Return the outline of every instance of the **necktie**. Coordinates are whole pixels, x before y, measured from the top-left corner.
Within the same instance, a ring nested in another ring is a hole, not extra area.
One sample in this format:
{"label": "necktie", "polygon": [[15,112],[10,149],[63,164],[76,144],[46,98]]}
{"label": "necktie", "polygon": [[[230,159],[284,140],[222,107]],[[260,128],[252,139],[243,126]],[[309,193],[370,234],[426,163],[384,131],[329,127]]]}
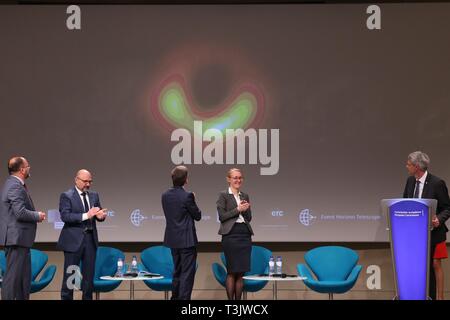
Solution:
{"label": "necktie", "polygon": [[[90,208],[86,198],[86,192],[82,192],[81,194],[83,198],[83,205],[84,203],[85,212],[88,212]],[[91,219],[87,219],[85,222],[86,222],[86,226],[88,230],[92,230],[92,223]]]}
{"label": "necktie", "polygon": [[82,192],[81,194],[83,198],[83,201],[85,212],[88,212],[90,208],[86,198],[86,192]]}
{"label": "necktie", "polygon": [[420,182],[420,180],[416,180],[416,182],[414,194],[413,198],[419,198]]}

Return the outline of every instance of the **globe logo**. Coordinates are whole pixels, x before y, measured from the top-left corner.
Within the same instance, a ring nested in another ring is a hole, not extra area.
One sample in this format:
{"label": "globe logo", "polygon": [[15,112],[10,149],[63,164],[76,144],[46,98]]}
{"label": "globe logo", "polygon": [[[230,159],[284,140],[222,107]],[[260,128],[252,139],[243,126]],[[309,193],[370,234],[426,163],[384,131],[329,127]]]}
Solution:
{"label": "globe logo", "polygon": [[141,213],[140,209],[136,209],[134,210],[133,210],[130,216],[131,223],[136,227],[140,227],[141,224],[143,220],[148,219],[148,217],[143,216]]}
{"label": "globe logo", "polygon": [[299,222],[305,226],[307,227],[311,225],[314,221],[313,220],[317,218],[311,214],[309,209],[303,209],[299,214]]}

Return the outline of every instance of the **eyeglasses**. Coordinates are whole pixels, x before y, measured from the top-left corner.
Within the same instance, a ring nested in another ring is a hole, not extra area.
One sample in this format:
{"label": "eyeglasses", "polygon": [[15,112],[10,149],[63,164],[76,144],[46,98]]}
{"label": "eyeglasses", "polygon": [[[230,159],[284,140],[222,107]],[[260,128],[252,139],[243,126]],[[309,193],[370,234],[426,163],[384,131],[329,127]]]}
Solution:
{"label": "eyeglasses", "polygon": [[84,184],[88,183],[92,184],[93,182],[93,180],[84,180],[78,177],[76,178],[78,179],[84,183],[86,183]]}
{"label": "eyeglasses", "polygon": [[230,177],[230,179],[237,180],[242,180],[245,178],[241,177]]}

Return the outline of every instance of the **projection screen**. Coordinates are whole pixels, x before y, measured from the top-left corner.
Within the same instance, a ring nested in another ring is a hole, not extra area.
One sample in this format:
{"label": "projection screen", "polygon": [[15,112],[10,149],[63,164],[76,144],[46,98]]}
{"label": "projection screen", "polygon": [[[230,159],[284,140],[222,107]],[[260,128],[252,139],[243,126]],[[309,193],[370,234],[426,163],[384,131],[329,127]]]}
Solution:
{"label": "projection screen", "polygon": [[100,241],[163,241],[165,223],[160,195],[171,186],[170,170],[182,162],[189,168],[189,179],[186,189],[194,192],[204,218],[196,224],[199,241],[220,241],[216,204],[219,192],[227,189],[226,174],[229,168],[240,167],[246,176],[241,190],[249,194],[253,215],[254,241],[327,241],[383,242],[388,240],[385,217],[381,216],[380,199],[401,197],[407,177],[405,162],[409,153],[420,149],[431,157],[430,173],[450,181],[450,45],[448,38],[450,27],[450,4],[436,4],[381,4],[380,29],[369,29],[367,5],[211,5],[81,6],[81,29],[69,29],[72,17],[65,6],[1,6],[0,11],[0,54],[1,156],[4,166],[0,173],[2,183],[7,178],[6,162],[12,155],[24,155],[31,164],[31,176],[27,183],[37,209],[48,212],[48,221],[38,226],[37,242],[57,241],[62,225],[58,211],[60,194],[73,187],[76,170],[83,168],[93,172],[93,189],[99,193],[102,206],[109,209],[107,221],[98,225]]}

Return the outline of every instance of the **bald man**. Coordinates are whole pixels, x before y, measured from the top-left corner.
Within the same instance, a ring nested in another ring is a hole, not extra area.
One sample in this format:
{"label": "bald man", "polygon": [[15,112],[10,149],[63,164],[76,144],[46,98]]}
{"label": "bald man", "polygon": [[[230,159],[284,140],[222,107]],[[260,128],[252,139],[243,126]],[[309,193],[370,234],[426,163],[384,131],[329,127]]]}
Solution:
{"label": "bald man", "polygon": [[42,222],[45,218],[45,213],[36,211],[32,200],[24,181],[30,177],[30,166],[27,160],[23,157],[13,157],[8,162],[8,170],[9,176],[5,183],[1,193],[0,216],[0,245],[5,246],[6,262],[7,263],[2,285],[2,300],[29,300],[31,284],[31,264],[30,249],[34,243],[36,233],[37,223]]}
{"label": "bald man", "polygon": [[102,209],[99,198],[97,193],[89,190],[92,183],[92,175],[89,171],[82,169],[77,172],[75,179],[75,186],[67,191],[61,194],[59,209],[64,226],[61,232],[57,246],[64,251],[64,261],[63,280],[61,292],[61,300],[73,300],[73,292],[75,281],[70,276],[74,274],[74,270],[72,266],[79,266],[82,261],[82,276],[81,287],[83,300],[92,300],[96,252],[98,245],[98,238],[96,226],[96,221],[104,221],[106,217],[106,213],[107,209]]}

